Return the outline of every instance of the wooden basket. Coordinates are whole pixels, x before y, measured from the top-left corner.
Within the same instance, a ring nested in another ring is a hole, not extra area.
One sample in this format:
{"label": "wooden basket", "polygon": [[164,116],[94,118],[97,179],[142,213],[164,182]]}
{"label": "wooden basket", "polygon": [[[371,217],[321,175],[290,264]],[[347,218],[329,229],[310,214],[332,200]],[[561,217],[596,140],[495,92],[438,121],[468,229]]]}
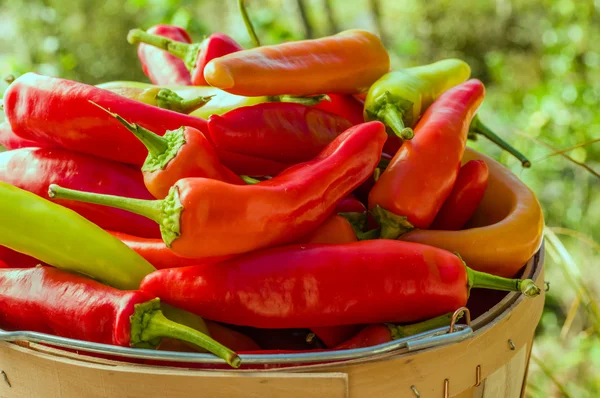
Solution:
{"label": "wooden basket", "polygon": [[[125,397],[129,398],[248,397],[314,397],[349,398],[378,397],[520,397],[523,393],[534,332],[544,305],[544,294],[532,299],[516,293],[501,294],[498,302],[486,311],[471,310],[476,316],[472,323],[473,336],[461,342],[405,354],[384,354],[376,358],[358,359],[346,362],[257,371],[217,371],[159,367],[139,365],[90,357],[33,343],[14,343],[0,342],[0,397],[15,398],[102,398]],[[539,286],[543,286],[543,246],[523,270],[523,277],[533,278]],[[470,301],[475,309],[479,298]]]}

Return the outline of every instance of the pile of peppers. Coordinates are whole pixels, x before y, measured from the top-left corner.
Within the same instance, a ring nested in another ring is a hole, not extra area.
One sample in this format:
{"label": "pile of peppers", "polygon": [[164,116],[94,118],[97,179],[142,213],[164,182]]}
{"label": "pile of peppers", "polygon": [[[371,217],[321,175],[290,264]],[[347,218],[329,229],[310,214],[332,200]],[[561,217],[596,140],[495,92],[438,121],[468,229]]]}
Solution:
{"label": "pile of peppers", "polygon": [[26,72],[11,83],[2,101],[7,121],[0,125],[0,143],[7,151],[0,153],[0,328],[41,332],[99,343],[166,350],[212,352],[233,367],[243,366],[238,353],[276,353],[368,347],[450,324],[451,314],[467,303],[471,288],[517,291],[531,297],[541,294],[533,280],[514,279],[542,242],[543,215],[533,193],[501,164],[466,147],[467,140],[480,136],[490,139],[529,167],[530,162],[480,121],[477,112],[486,95],[483,83],[471,77],[470,65],[459,59],[446,59],[427,65],[390,71],[390,57],[377,35],[361,30],[349,30],[327,37],[260,47],[249,18],[244,18],[257,46],[245,49],[224,33],[214,33],[196,44],[183,28],[167,25],[131,30],[127,40],[136,46],[141,65],[151,83],[120,81],[94,85]]}

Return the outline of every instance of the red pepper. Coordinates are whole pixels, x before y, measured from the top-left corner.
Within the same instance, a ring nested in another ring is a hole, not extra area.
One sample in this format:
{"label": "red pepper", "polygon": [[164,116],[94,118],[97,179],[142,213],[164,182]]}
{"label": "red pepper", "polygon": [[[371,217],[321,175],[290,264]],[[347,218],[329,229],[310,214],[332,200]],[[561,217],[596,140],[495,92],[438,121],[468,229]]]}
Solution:
{"label": "red pepper", "polygon": [[160,310],[160,300],[144,292],[138,291],[125,291],[106,286],[96,281],[50,267],[38,267],[29,269],[10,269],[0,270],[0,327],[15,330],[22,330],[53,334],[58,336],[106,344],[147,348],[156,348],[163,337],[171,337],[198,345],[223,358],[231,365],[237,367],[240,363],[239,357],[233,352],[200,332],[167,319]]}
{"label": "red pepper", "polygon": [[11,150],[28,147],[48,147],[49,145],[30,140],[24,139],[16,135],[12,130],[8,122],[4,122],[0,124],[0,145],[6,149]]}
{"label": "red pepper", "polygon": [[336,244],[354,242],[358,240],[355,232],[350,223],[343,217],[334,213],[315,231],[300,241],[315,244],[321,243],[322,244]]}
{"label": "red pepper", "polygon": [[343,325],[339,326],[317,327],[311,328],[311,331],[324,343],[326,347],[330,348],[334,348],[339,344],[346,341],[356,334],[361,330],[362,326],[360,325]]}
{"label": "red pepper", "polygon": [[15,80],[6,91],[4,98],[4,107],[7,118],[15,134],[26,139],[43,142],[48,142],[66,149],[91,154],[100,157],[141,166],[147,155],[147,150],[142,143],[114,118],[88,101],[92,101],[120,115],[130,122],[161,134],[170,129],[177,129],[183,126],[193,127],[206,134],[207,128],[205,120],[145,104],[93,86],[67,80],[27,73]]}
{"label": "red pepper", "polygon": [[355,212],[362,213],[366,211],[366,208],[362,202],[361,202],[352,195],[349,195],[336,204],[335,213],[353,213]]}
{"label": "red pepper", "polygon": [[244,49],[230,37],[222,33],[214,33],[199,43],[184,43],[159,36],[150,32],[145,32],[139,29],[135,29],[129,32],[128,39],[129,43],[144,45],[143,43],[153,47],[167,51],[174,56],[185,61],[185,65],[191,74],[191,84],[198,86],[206,86],[208,84],[204,78],[204,70],[207,63],[216,58]]}
{"label": "red pepper", "polygon": [[[190,74],[182,60],[164,51],[153,46],[148,45],[141,43],[138,48],[138,55],[144,72],[151,82],[157,85],[191,85],[191,81]],[[182,28],[176,26],[159,24],[154,26],[147,30],[148,33],[164,37],[179,42],[188,43],[192,42],[190,35]]]}
{"label": "red pepper", "polygon": [[208,327],[211,337],[218,342],[234,351],[252,351],[261,350],[257,343],[249,337],[239,332],[229,328],[223,325],[209,320],[205,320],[206,326]]}
{"label": "red pepper", "polygon": [[472,79],[445,92],[428,108],[416,126],[413,140],[405,142],[375,184],[369,195],[369,208],[381,226],[381,237],[394,239],[414,227],[424,229],[430,226],[439,210],[450,193],[455,182],[466,143],[470,120],[483,100],[485,89],[480,80]]}
{"label": "red pepper", "polygon": [[9,268],[9,267],[4,261],[0,260],[0,268]]}
{"label": "red pepper", "polygon": [[[107,231],[116,237],[137,253],[156,268],[159,269],[172,268],[204,264],[215,264],[233,257],[234,256],[225,256],[202,258],[187,258],[178,256],[166,246],[162,239],[146,238],[130,235],[124,233],[112,231]],[[3,258],[2,253],[0,249],[0,258]]]}
{"label": "red pepper", "polygon": [[263,176],[275,176],[290,166],[288,164],[248,155],[223,150],[216,148],[216,150],[223,164],[236,174],[238,174],[258,177]]}
{"label": "red pepper", "polygon": [[217,148],[236,153],[240,153],[289,164],[307,161],[318,155],[320,151],[340,134],[353,125],[347,120],[334,114],[300,104],[292,103],[264,103],[256,105],[238,108],[221,115],[212,115],[208,120],[208,124],[211,140]]}
{"label": "red pepper", "polygon": [[118,120],[142,142],[148,151],[148,156],[142,167],[145,185],[155,198],[161,199],[167,196],[170,188],[180,179],[190,177],[201,177],[214,179],[240,185],[245,183],[241,178],[222,165],[214,149],[211,144],[199,130],[189,127],[181,127],[176,130],[169,130],[162,136],[135,124],[131,124],[118,115],[102,108]]}
{"label": "red pepper", "polygon": [[50,199],[48,195],[48,184],[59,183],[64,186],[99,193],[125,195],[143,199],[153,199],[144,185],[141,173],[126,165],[111,161],[60,149],[23,148],[16,150],[0,153],[0,180],[71,209],[103,228],[120,231],[145,237],[160,237],[160,232],[156,225],[146,218],[124,211],[80,202]]}
{"label": "red pepper", "polygon": [[414,324],[406,325],[380,324],[370,325],[364,328],[353,337],[334,347],[334,349],[353,349],[367,347],[386,343],[398,339],[407,337],[446,326],[450,325],[453,313],[449,313],[432,319]]}
{"label": "red pepper", "polygon": [[394,240],[378,239],[339,245],[314,245],[304,244],[279,247],[252,253],[223,262],[216,266],[197,266],[155,271],[144,278],[139,288],[163,299],[167,303],[216,321],[262,328],[298,328],[391,322],[408,323],[427,319],[451,312],[466,304],[470,288],[476,287],[521,291],[531,297],[541,292],[532,280],[507,279],[471,270],[453,253],[430,246]]}
{"label": "red pepper", "polygon": [[472,217],[484,196],[487,187],[488,175],[488,168],[484,160],[471,160],[461,167],[453,189],[440,210],[430,228],[437,230],[460,230],[469,220]]}
{"label": "red pepper", "polygon": [[259,249],[296,241],[317,229],[334,210],[337,202],[346,196],[369,176],[377,165],[386,134],[384,125],[379,122],[362,124],[351,128],[339,136],[311,161],[293,166],[274,178],[251,185],[233,185],[219,181],[201,178],[190,178],[179,180],[164,200],[148,201],[74,191],[54,185],[50,186],[51,194],[58,198],[71,199],[118,207],[146,216],[160,223],[164,242],[177,254],[188,257],[205,257],[244,253]]}
{"label": "red pepper", "polygon": [[312,107],[323,110],[342,117],[349,121],[354,125],[365,122],[363,114],[364,110],[364,102],[357,99],[354,96],[348,95],[330,93],[328,96],[330,100],[328,101],[322,101]]}
{"label": "red pepper", "polygon": [[9,248],[4,246],[0,246],[0,261],[10,264],[10,268],[29,268],[37,266],[39,264],[46,264],[41,261],[33,257],[20,253]]}

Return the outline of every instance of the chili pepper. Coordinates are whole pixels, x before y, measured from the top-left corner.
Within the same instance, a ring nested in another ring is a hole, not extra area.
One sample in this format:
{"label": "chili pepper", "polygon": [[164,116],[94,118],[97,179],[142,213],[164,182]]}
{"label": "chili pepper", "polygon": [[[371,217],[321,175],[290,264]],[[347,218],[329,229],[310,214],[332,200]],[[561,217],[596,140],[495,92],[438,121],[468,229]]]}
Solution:
{"label": "chili pepper", "polygon": [[488,177],[488,169],[484,160],[474,160],[468,162],[460,168],[455,184],[450,194],[442,206],[430,228],[434,230],[460,230],[469,220],[472,217],[484,196],[487,185]]}
{"label": "chili pepper", "polygon": [[364,103],[350,95],[336,94],[332,93],[328,95],[330,101],[322,101],[315,105],[314,108],[320,109],[342,117],[348,120],[354,125],[366,122],[364,121],[363,111]]}
{"label": "chili pepper", "polygon": [[218,323],[208,320],[205,321],[205,322],[210,332],[212,338],[227,347],[237,352],[240,351],[253,351],[261,349],[256,342],[244,334]]}
{"label": "chili pepper", "polygon": [[[360,30],[348,30],[332,36],[311,40],[296,41],[245,50],[214,59],[204,67],[204,77],[209,84],[234,94],[247,96],[287,94],[292,95],[309,95],[325,93],[353,94],[364,90],[389,70],[389,56],[378,37],[368,32]],[[133,33],[132,38],[138,36]]]}
{"label": "chili pepper", "polygon": [[485,89],[480,80],[472,79],[445,92],[428,108],[415,128],[415,138],[404,143],[375,184],[369,195],[369,208],[381,227],[381,237],[393,239],[414,227],[424,229],[428,228],[451,191],[455,182],[467,139],[468,125],[473,115],[483,100]]}
{"label": "chili pepper", "polygon": [[0,324],[5,328],[33,331],[99,343],[142,348],[156,348],[162,337],[171,337],[198,345],[226,360],[231,366],[239,367],[241,361],[235,353],[204,334],[184,325],[168,320],[160,310],[160,300],[142,291],[124,291],[109,287],[90,279],[69,273],[50,267],[38,267],[30,269],[9,269],[0,271]]}
{"label": "chili pepper", "polygon": [[348,220],[341,216],[336,214],[333,214],[315,231],[300,241],[310,243],[334,244],[353,242],[358,240],[355,232]]}
{"label": "chili pepper", "polygon": [[[157,86],[145,83],[125,81],[116,81],[97,85],[97,87],[105,89],[126,97],[134,99],[152,105],[156,105],[156,101],[152,96],[144,95],[140,95],[140,93],[148,92],[152,93],[162,89],[171,91],[180,97],[185,101],[191,101],[202,97],[206,98],[210,97],[210,101],[201,107],[191,112],[191,115],[205,119],[214,114],[220,115],[238,108],[268,102],[286,102],[297,103],[309,106],[318,104],[325,100],[335,102],[326,95],[321,95],[306,97],[299,97],[286,95],[272,96],[263,96],[247,97],[231,94],[213,87],[203,86]],[[362,112],[360,116],[362,119]]]}
{"label": "chili pepper", "polygon": [[465,305],[471,288],[489,288],[499,290],[520,291],[529,296],[539,295],[540,290],[532,280],[507,279],[475,271],[467,267],[457,255],[431,246],[393,240],[379,239],[339,245],[318,245],[300,244],[274,248],[252,253],[220,263],[218,267],[195,266],[157,271],[147,276],[141,283],[141,289],[159,297],[170,304],[216,321],[262,328],[297,328],[389,322],[407,323],[427,319],[451,312]]}
{"label": "chili pepper", "polygon": [[[10,266],[13,268],[29,268],[37,266],[39,264],[43,264],[42,262],[33,257],[20,253],[9,248],[8,247],[0,246],[0,260],[12,265]],[[194,264],[188,264],[191,265],[196,265]]]}
{"label": "chili pepper", "polygon": [[184,43],[149,33],[139,29],[134,29],[129,32],[127,39],[130,44],[146,44],[166,51],[170,54],[184,61],[185,65],[191,74],[191,85],[202,86],[208,85],[204,75],[204,71],[209,61],[244,49],[230,37],[222,33],[214,33],[199,43]]}
{"label": "chili pepper", "polygon": [[30,140],[24,139],[16,135],[12,130],[8,122],[0,123],[0,145],[7,150],[11,150],[28,147],[47,147],[48,145],[34,141]]}
{"label": "chili pepper", "polygon": [[493,159],[467,148],[462,162],[473,160],[484,160],[489,170],[488,186],[476,213],[469,222],[466,229],[459,231],[416,230],[401,236],[402,240],[423,243],[453,251],[459,252],[469,265],[478,270],[502,276],[514,276],[538,250],[543,238],[544,219],[540,204],[532,191],[507,169]]}
{"label": "chili pepper", "polygon": [[377,164],[386,135],[384,126],[377,121],[352,127],[335,139],[314,160],[293,166],[274,178],[252,185],[233,185],[219,181],[201,178],[181,179],[174,185],[165,200],[148,201],[75,191],[50,185],[51,197],[79,200],[122,208],[143,215],[160,223],[164,242],[177,254],[188,257],[201,257],[237,254],[294,241],[316,230],[333,211],[337,202],[348,194],[370,175]]}
{"label": "chili pepper", "polygon": [[335,209],[335,213],[351,213],[356,212],[361,213],[366,212],[366,208],[364,204],[354,197],[353,195],[349,195],[338,202]]}
{"label": "chili pepper", "polygon": [[74,151],[82,152],[130,164],[141,166],[147,155],[147,151],[141,142],[116,120],[87,101],[92,101],[120,115],[130,122],[159,133],[186,126],[195,128],[203,132],[207,132],[206,121],[201,119],[152,106],[128,99],[106,90],[76,82],[28,73],[15,80],[6,91],[4,98],[6,116],[15,134],[23,138],[50,143]]}
{"label": "chili pepper", "polygon": [[0,261],[0,268],[9,268],[9,267],[6,262],[5,262],[1,260]]}
{"label": "chili pepper", "polygon": [[118,120],[142,142],[148,151],[148,156],[142,167],[144,182],[146,187],[154,197],[160,199],[166,197],[170,188],[180,179],[188,177],[201,177],[210,178],[235,184],[244,184],[243,180],[221,164],[217,154],[210,143],[199,130],[189,127],[181,127],[176,130],[169,130],[162,136],[135,124],[131,124],[117,114],[98,106]]}
{"label": "chili pepper", "polygon": [[[0,180],[49,200],[48,184],[55,183],[70,187],[98,193],[127,195],[141,199],[153,199],[144,185],[141,174],[127,165],[61,149],[22,148],[17,150],[0,153]],[[72,210],[103,228],[120,231],[145,237],[160,237],[160,232],[155,224],[143,217],[125,211],[73,201],[58,200],[55,202]]]}
{"label": "chili pepper", "polygon": [[241,175],[245,175],[257,177],[264,176],[273,176],[277,175],[291,166],[288,164],[244,154],[236,153],[215,148],[222,163],[225,166],[235,173]]}
{"label": "chili pepper", "polygon": [[106,232],[96,225],[71,210],[4,182],[0,182],[0,244],[18,252],[37,258],[42,262],[59,268],[89,276],[102,282],[120,289],[138,288],[141,279],[155,268],[116,238]]}
{"label": "chili pepper", "polygon": [[424,111],[443,93],[449,89],[467,80],[471,72],[469,65],[462,60],[454,59],[446,59],[431,64],[387,73],[371,86],[366,97],[364,114],[365,120],[381,120],[396,136],[401,137],[415,125]]}
{"label": "chili pepper", "polygon": [[[144,72],[153,83],[162,85],[167,84],[190,85],[191,81],[190,75],[183,61],[167,52],[145,44],[140,44],[138,48],[138,55]],[[180,27],[169,25],[156,25],[147,30],[148,33],[164,37],[178,42],[187,43],[191,43],[191,38],[187,31]]]}
{"label": "chili pepper", "polygon": [[346,341],[356,334],[361,330],[362,326],[360,325],[343,325],[339,326],[317,327],[311,328],[311,331],[324,343],[326,347],[331,348],[335,347],[339,344]]}
{"label": "chili pepper", "polygon": [[405,325],[381,324],[370,325],[362,329],[358,334],[334,347],[334,349],[353,349],[373,346],[386,343],[395,340],[411,336],[450,325],[453,313],[449,313],[428,320],[413,324]]}
{"label": "chili pepper", "polygon": [[225,256],[201,258],[186,258],[177,255],[166,246],[162,239],[144,238],[113,231],[107,231],[127,245],[131,249],[137,253],[157,269],[171,268],[203,264],[215,264],[233,257],[234,256]]}
{"label": "chili pepper", "polygon": [[248,107],[242,107],[228,112],[221,116],[213,115],[208,120],[208,124],[211,140],[217,148],[231,152],[244,154],[290,164],[307,161],[315,157],[324,148],[340,134],[353,125],[342,117],[304,105],[289,103],[264,103]]}
{"label": "chili pepper", "polygon": [[180,113],[188,114],[206,105],[210,100],[212,96],[200,96],[190,99],[185,99],[177,94],[176,92],[169,89],[154,86],[150,88],[122,87],[109,90],[121,96],[161,108],[171,110]]}

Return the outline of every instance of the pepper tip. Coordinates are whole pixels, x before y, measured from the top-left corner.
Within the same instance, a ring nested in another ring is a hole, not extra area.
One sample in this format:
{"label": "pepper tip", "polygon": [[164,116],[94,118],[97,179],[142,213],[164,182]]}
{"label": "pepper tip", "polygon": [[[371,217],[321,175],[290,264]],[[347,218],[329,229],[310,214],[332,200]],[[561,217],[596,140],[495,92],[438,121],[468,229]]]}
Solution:
{"label": "pepper tip", "polygon": [[521,281],[520,291],[527,297],[535,297],[541,294],[541,289],[537,286],[533,280],[529,279],[524,279],[526,280]]}

